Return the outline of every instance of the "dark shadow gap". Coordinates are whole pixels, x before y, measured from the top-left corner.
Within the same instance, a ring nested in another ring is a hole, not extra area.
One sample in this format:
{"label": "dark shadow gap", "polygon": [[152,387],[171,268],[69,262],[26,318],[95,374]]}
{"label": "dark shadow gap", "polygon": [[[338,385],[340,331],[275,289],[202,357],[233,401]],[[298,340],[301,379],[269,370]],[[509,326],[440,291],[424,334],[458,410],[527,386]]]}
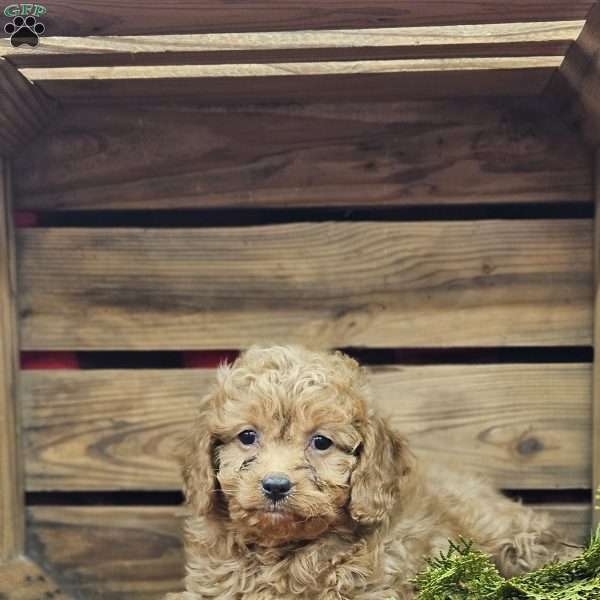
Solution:
{"label": "dark shadow gap", "polygon": [[331,208],[254,208],[154,210],[58,211],[18,212],[16,222],[22,226],[107,228],[126,227],[161,228],[189,228],[251,226],[300,222],[352,221],[450,221],[504,219],[591,219],[594,215],[594,205],[589,202],[563,202],[558,203],[509,204],[419,205],[396,207],[383,206],[375,207],[368,206]]}
{"label": "dark shadow gap", "polygon": [[[358,348],[350,347],[340,349],[365,366],[422,365],[479,364],[525,364],[548,363],[593,363],[593,348],[589,346],[566,346],[562,347],[439,348]],[[231,363],[240,353],[236,350],[209,350],[205,351],[104,351],[58,352],[21,352],[21,370],[52,370],[65,369],[69,370],[88,369],[170,369],[193,368],[214,368],[223,362]]]}
{"label": "dark shadow gap", "polygon": [[585,346],[543,347],[526,347],[461,348],[396,348],[392,349],[354,348],[343,348],[342,350],[363,364],[373,366],[397,365],[476,364],[497,364],[573,363],[587,363],[593,361],[593,348]]}
{"label": "dark shadow gap", "polygon": [[183,501],[183,494],[179,491],[94,491],[26,492],[26,506],[179,506]]}
{"label": "dark shadow gap", "polygon": [[[368,366],[419,365],[520,364],[553,363],[592,363],[594,358],[594,352],[592,346],[567,346],[555,348],[532,346],[533,347],[483,348],[342,348],[341,350],[362,364]],[[216,368],[223,362],[232,363],[239,354],[238,350],[158,351],[140,351],[116,350],[95,352],[21,352],[21,369],[25,371],[64,369],[73,370],[84,369],[153,369]]]}
{"label": "dark shadow gap", "polygon": [[504,494],[513,499],[522,501],[527,504],[575,503],[591,503],[593,498],[592,490],[568,489],[562,490],[503,490]]}
{"label": "dark shadow gap", "polygon": [[[92,491],[26,492],[26,506],[179,506],[183,501],[183,494],[179,491]],[[528,504],[576,503],[589,504],[592,500],[592,490],[566,489],[564,490],[503,490],[504,494],[513,499],[519,499]]]}

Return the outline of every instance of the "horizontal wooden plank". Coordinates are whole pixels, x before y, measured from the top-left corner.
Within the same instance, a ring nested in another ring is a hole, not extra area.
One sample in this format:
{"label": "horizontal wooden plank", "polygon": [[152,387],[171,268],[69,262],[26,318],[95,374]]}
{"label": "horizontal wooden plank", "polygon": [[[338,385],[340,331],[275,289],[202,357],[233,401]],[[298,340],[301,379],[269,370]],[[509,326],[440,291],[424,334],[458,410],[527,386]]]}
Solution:
{"label": "horizontal wooden plank", "polygon": [[20,71],[26,78],[35,83],[63,81],[145,80],[150,79],[171,80],[180,79],[278,77],[328,75],[348,75],[390,73],[418,73],[427,72],[433,74],[449,71],[454,73],[456,77],[461,77],[465,71],[551,69],[559,67],[562,61],[561,56],[518,56],[516,57],[492,57],[430,58],[420,59],[333,61],[282,63],[174,65],[144,66],[114,66],[39,68],[24,68]]}
{"label": "horizontal wooden plank", "polygon": [[300,223],[237,228],[171,229],[82,229],[78,228],[24,229],[17,234],[22,349],[202,349],[241,348],[261,340],[308,343],[319,346],[426,347],[565,345],[586,345],[591,342],[592,296],[592,221],[572,220],[429,222],[342,222]]}
{"label": "horizontal wooden plank", "polygon": [[[463,25],[455,26],[389,27],[361,29],[309,30],[295,31],[197,34],[177,35],[65,37],[44,36],[43,43],[30,51],[34,56],[69,54],[155,53],[232,51],[237,52],[268,50],[347,48],[361,49],[372,47],[413,47],[465,45],[495,43],[522,43],[549,41],[571,41],[577,39],[585,23],[585,19],[569,21],[557,21]],[[17,65],[21,52],[4,38],[0,43],[0,55],[12,56]],[[532,52],[524,52],[523,56],[530,56]]]}
{"label": "horizontal wooden plank", "polygon": [[12,46],[8,39],[0,39],[0,56],[10,57],[12,64],[19,66],[56,67],[74,66],[75,61],[81,66],[86,66],[86,57],[94,59],[91,64],[115,65],[115,56],[122,58],[116,64],[128,57],[130,65],[151,64],[165,60],[170,64],[187,65],[205,62],[229,63],[250,62],[258,55],[264,57],[258,62],[276,62],[278,56],[306,60],[326,60],[341,56],[348,60],[364,60],[377,57],[371,51],[387,49],[388,58],[404,58],[464,56],[504,56],[505,50],[512,56],[535,56],[558,53],[564,55],[569,43],[579,36],[585,20],[422,27],[388,27],[384,28],[205,34],[144,36],[44,37],[43,42],[26,54]]}
{"label": "horizontal wooden plank", "polygon": [[173,507],[49,507],[37,506],[28,508],[28,548],[31,556],[48,567],[64,588],[72,592],[75,597],[91,600],[163,600],[165,593],[181,590],[185,561],[182,549],[182,522],[175,514],[180,511]]}
{"label": "horizontal wooden plank", "polygon": [[[265,64],[247,64],[218,66],[222,76],[204,77],[185,77],[98,79],[91,72],[86,79],[52,79],[50,75],[35,76],[33,80],[46,94],[67,104],[106,102],[133,105],[161,101],[170,105],[187,101],[202,105],[240,105],[256,103],[281,103],[387,101],[418,99],[442,99],[462,97],[505,97],[538,96],[545,89],[556,70],[560,57],[551,56],[540,58],[542,66],[507,67],[506,61],[496,68],[470,69],[459,73],[455,70],[401,70],[390,65],[386,68],[363,63],[393,61],[366,61],[358,63],[339,61],[335,64],[302,62],[277,66]],[[266,71],[278,74],[270,77],[257,74]],[[216,65],[196,65],[197,68],[210,68]],[[503,60],[512,62],[520,57]],[[247,72],[245,76],[231,74]]]}
{"label": "horizontal wooden plank", "polygon": [[61,600],[71,600],[51,577],[42,571],[40,567],[28,559],[22,558],[6,563],[0,564],[0,599],[5,600],[38,600],[42,599]]}
{"label": "horizontal wooden plank", "polygon": [[19,209],[159,209],[225,207],[370,206],[590,201],[592,197],[592,179],[587,150],[575,134],[535,102],[475,100],[441,102],[405,102],[341,105],[237,107],[222,110],[188,105],[72,108],[55,120],[36,144],[15,161],[16,203]]}
{"label": "horizontal wooden plank", "polygon": [[[227,64],[336,61],[435,58],[486,57],[565,56],[572,44],[572,40],[560,39],[547,41],[454,43],[449,45],[425,44],[395,46],[385,45],[359,47],[295,48],[233,51],[229,50],[197,50],[192,46],[187,50],[152,51],[150,42],[138,51],[121,51],[121,44],[115,44],[115,52],[88,51],[87,41],[93,38],[82,38],[44,38],[44,43],[31,51],[10,53],[15,49],[0,38],[0,51],[16,68],[33,67],[76,67],[117,66]],[[49,53],[41,52],[46,47]],[[190,36],[179,36],[189,40]],[[66,44],[61,40],[70,40]],[[85,51],[79,51],[80,45]],[[155,40],[162,35],[150,39]],[[48,41],[52,45],[47,48]],[[174,36],[165,36],[169,39]]]}
{"label": "horizontal wooden plank", "polygon": [[[175,96],[193,96],[206,104],[230,102],[232,95],[235,102],[312,101],[334,97],[346,102],[363,96],[365,78],[378,77],[376,98],[404,99],[473,96],[519,96],[539,94],[548,84],[551,77],[564,59],[560,56],[515,56],[511,57],[487,57],[434,58],[271,63],[76,67],[38,68],[34,67],[20,69],[23,75],[55,98],[68,100],[74,96],[95,101],[104,98],[127,98],[126,102],[131,102],[131,97],[164,98]],[[289,78],[292,82],[292,88],[284,82]]]}
{"label": "horizontal wooden plank", "polygon": [[[449,447],[455,462],[490,477],[500,487],[513,489],[590,488],[591,480],[591,364],[537,365],[489,365],[374,368],[373,380],[375,400],[399,430],[408,435],[418,456],[438,461],[447,458]],[[127,490],[178,489],[181,481],[173,457],[174,447],[193,419],[198,401],[215,377],[211,370],[169,370],[27,371],[22,374],[20,396],[22,401],[27,489],[32,490]]]}
{"label": "horizontal wooden plank", "polygon": [[[171,507],[50,507],[36,506],[29,509],[29,533],[30,547],[34,556],[59,574],[64,586],[87,600],[162,600],[165,593],[179,591],[184,573],[184,559],[181,547],[181,521],[172,514],[179,511]],[[589,540],[590,506],[575,504],[557,504],[537,507],[550,513],[570,541],[583,544]]]}
{"label": "horizontal wooden plank", "polygon": [[48,6],[48,11],[42,18],[48,35],[59,36],[135,35],[276,30],[326,29],[455,24],[517,22],[584,19],[594,1],[589,0],[508,0],[500,4],[495,0],[460,0],[450,3],[445,0],[376,0],[367,4],[359,0],[288,0],[281,2],[274,0],[250,0],[237,4],[226,0],[204,0],[200,3],[171,2],[167,11],[160,0],[135,0],[117,4],[103,0],[66,0]]}

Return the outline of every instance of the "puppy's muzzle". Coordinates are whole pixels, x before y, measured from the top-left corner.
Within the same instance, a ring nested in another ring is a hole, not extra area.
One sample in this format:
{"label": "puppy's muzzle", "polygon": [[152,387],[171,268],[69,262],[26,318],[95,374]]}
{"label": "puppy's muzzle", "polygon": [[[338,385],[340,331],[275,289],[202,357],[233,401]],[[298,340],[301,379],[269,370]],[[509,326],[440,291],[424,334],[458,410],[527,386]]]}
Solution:
{"label": "puppy's muzzle", "polygon": [[270,473],[265,476],[262,481],[262,491],[267,498],[273,501],[280,500],[289,494],[292,486],[291,482],[287,475],[282,473]]}

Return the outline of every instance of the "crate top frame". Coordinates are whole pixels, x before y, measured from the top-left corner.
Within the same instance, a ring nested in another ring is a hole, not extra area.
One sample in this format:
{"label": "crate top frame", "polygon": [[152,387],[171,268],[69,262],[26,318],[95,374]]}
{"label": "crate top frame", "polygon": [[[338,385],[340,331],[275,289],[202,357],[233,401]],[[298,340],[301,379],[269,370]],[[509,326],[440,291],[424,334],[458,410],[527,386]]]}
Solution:
{"label": "crate top frame", "polygon": [[[135,1],[116,6],[90,0],[47,7],[31,5],[46,28],[38,47],[12,47],[7,34],[0,41],[1,80],[7,79],[11,67],[47,96],[66,104],[80,102],[144,102],[178,98],[197,103],[218,105],[269,102],[396,100],[483,96],[544,96],[569,118],[585,122],[581,132],[594,144],[599,140],[595,123],[599,115],[598,66],[597,56],[600,45],[600,5],[594,0],[535,2],[480,0],[476,3],[445,3],[434,0],[378,0],[366,7],[356,0],[340,3],[315,0],[287,3],[255,1],[238,6],[218,0],[203,2],[201,7],[174,2],[167,11],[156,2]],[[0,154],[11,155],[11,149],[0,147]]]}

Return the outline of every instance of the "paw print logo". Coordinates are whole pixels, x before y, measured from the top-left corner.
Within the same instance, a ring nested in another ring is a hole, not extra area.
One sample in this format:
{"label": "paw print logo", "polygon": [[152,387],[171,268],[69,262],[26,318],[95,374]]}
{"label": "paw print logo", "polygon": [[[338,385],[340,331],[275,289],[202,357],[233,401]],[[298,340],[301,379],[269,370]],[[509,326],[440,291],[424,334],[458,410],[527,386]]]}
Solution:
{"label": "paw print logo", "polygon": [[16,47],[26,44],[32,47],[36,47],[39,41],[39,36],[44,33],[46,27],[33,16],[31,15],[25,18],[18,16],[14,17],[13,20],[5,25],[4,30],[6,33],[11,35],[11,44]]}

